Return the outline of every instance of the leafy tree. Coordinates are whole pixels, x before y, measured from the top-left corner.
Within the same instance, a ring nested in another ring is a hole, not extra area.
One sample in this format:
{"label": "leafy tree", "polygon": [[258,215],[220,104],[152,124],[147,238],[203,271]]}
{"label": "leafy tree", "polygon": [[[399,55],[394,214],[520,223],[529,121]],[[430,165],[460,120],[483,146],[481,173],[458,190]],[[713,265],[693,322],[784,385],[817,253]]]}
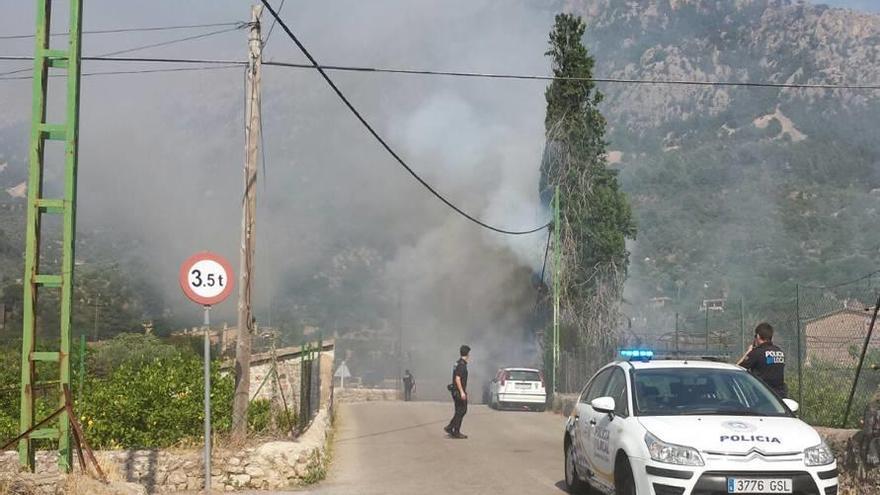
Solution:
{"label": "leafy tree", "polygon": [[[200,437],[203,420],[203,365],[199,357],[179,355],[170,358],[158,359],[139,367],[123,365],[105,379],[97,379],[87,382],[83,400],[77,402],[77,411],[81,418],[87,436],[97,448],[118,447],[160,447],[173,445],[183,440]],[[212,423],[217,432],[228,431],[231,424],[231,404],[234,385],[231,375],[220,375],[219,363],[214,362],[212,368]]]}
{"label": "leafy tree", "polygon": [[152,335],[134,334],[120,334],[109,340],[101,343],[91,352],[88,361],[88,369],[90,375],[101,377],[109,376],[113,370],[125,366],[136,369],[158,360],[165,360],[182,356],[197,357],[190,347],[180,347],[164,342]]}
{"label": "leafy tree", "polygon": [[553,227],[560,229],[560,245],[563,267],[561,276],[562,336],[563,345],[597,347],[605,350],[610,346],[620,319],[619,307],[623,285],[629,262],[626,240],[635,238],[636,227],[626,194],[620,190],[616,171],[608,168],[606,157],[606,121],[596,106],[602,101],[602,95],[591,80],[594,63],[582,41],[586,27],[582,18],[569,14],[559,14],[550,35],[550,49],[545,54],[551,57],[554,80],[546,90],[547,110],[545,120],[546,142],[545,153],[541,168],[541,196],[546,205],[559,189],[561,223]]}

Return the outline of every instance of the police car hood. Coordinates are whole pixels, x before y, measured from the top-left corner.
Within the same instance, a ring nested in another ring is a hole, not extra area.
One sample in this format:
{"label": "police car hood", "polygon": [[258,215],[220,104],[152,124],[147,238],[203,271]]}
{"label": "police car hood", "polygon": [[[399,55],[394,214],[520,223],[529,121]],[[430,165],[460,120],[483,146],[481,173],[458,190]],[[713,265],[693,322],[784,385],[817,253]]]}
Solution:
{"label": "police car hood", "polygon": [[641,416],[638,421],[652,434],[663,442],[692,447],[702,452],[732,454],[746,454],[753,451],[769,454],[798,453],[809,447],[820,444],[821,440],[817,432],[807,424],[795,418],[787,417],[721,416],[712,415],[701,416]]}

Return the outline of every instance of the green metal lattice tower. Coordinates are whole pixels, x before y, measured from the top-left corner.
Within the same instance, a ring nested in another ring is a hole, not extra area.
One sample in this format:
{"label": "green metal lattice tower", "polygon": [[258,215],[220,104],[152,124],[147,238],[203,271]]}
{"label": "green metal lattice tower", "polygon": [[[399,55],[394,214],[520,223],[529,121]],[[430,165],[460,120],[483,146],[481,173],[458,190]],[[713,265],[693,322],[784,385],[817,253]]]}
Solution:
{"label": "green metal lattice tower", "polygon": [[[23,434],[35,425],[35,405],[34,388],[36,363],[41,361],[57,363],[59,378],[58,394],[60,407],[64,405],[63,387],[70,385],[70,341],[75,233],[76,180],[77,174],[82,18],[82,0],[70,0],[68,49],[55,49],[50,46],[50,33],[52,0],[36,0],[36,28],[33,79],[32,121],[30,140],[27,197],[26,241],[23,312],[21,399],[20,430]],[[70,425],[67,415],[61,414],[51,427],[38,429],[19,443],[20,463],[30,470],[34,470],[34,439],[57,440],[60,468],[69,471],[71,466]],[[60,337],[57,351],[36,350],[36,328],[38,309],[38,292],[44,289],[60,291]],[[41,240],[41,219],[44,214],[62,215],[62,256],[60,273],[44,273],[40,270]],[[44,198],[44,156],[46,141],[61,141],[64,145],[64,183],[62,198]],[[63,75],[66,82],[65,122],[55,123],[47,122],[48,81],[51,68],[54,74]]]}

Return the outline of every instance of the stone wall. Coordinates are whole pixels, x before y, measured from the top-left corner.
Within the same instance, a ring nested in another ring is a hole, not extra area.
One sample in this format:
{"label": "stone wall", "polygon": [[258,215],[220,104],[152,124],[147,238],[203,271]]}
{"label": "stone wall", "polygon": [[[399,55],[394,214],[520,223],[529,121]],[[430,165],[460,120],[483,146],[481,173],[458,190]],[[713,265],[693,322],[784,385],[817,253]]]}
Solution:
{"label": "stone wall", "polygon": [[[332,415],[330,408],[321,408],[308,430],[295,440],[285,441],[274,441],[239,449],[216,448],[212,456],[212,488],[218,491],[231,491],[239,489],[277,489],[295,486],[312,475],[311,470],[322,469],[326,458],[327,438],[331,431]],[[150,493],[169,493],[177,491],[196,491],[204,486],[204,468],[201,450],[166,449],[162,450],[129,450],[96,452],[96,456],[107,471],[117,474],[119,478],[145,486]],[[57,475],[56,454],[49,452],[37,452],[37,472],[49,478]],[[0,473],[16,472],[19,466],[17,452],[0,452]]]}
{"label": "stone wall", "polygon": [[397,389],[381,389],[359,388],[343,388],[345,389],[336,388],[333,392],[335,401],[351,403],[359,402],[380,401],[391,401],[400,399],[400,395]]}
{"label": "stone wall", "polygon": [[[298,406],[300,399],[302,368],[302,348],[298,346],[277,349],[273,352],[254,354],[251,361],[250,376],[250,393],[253,398],[269,400],[280,407],[286,402],[289,408],[298,411]],[[334,369],[334,344],[332,340],[323,341],[322,350],[318,359],[320,363],[321,407],[329,404],[332,393],[332,376]],[[234,364],[230,361],[223,364],[222,369],[230,373]],[[277,387],[274,378],[270,376],[273,366],[277,366]]]}

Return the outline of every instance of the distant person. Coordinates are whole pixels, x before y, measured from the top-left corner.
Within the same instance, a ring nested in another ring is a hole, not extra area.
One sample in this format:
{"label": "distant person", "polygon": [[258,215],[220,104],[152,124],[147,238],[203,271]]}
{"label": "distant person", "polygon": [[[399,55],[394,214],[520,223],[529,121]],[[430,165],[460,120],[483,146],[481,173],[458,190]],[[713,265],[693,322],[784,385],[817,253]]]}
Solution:
{"label": "distant person", "polygon": [[404,393],[404,397],[405,401],[412,401],[412,394],[415,389],[415,381],[414,377],[408,369],[406,369],[403,377]]}
{"label": "distant person", "polygon": [[772,342],[774,328],[768,323],[764,322],[757,325],[753,342],[737,364],[743,367],[762,380],[781,397],[787,397],[787,390],[784,379],[785,356],[783,351]]}
{"label": "distant person", "polygon": [[448,425],[444,427],[444,430],[450,437],[458,439],[467,439],[467,435],[462,434],[460,430],[463,418],[467,411],[467,390],[468,371],[467,366],[469,358],[470,347],[463,344],[460,348],[460,357],[454,366],[452,376],[452,382],[448,387],[454,402],[454,415]]}

